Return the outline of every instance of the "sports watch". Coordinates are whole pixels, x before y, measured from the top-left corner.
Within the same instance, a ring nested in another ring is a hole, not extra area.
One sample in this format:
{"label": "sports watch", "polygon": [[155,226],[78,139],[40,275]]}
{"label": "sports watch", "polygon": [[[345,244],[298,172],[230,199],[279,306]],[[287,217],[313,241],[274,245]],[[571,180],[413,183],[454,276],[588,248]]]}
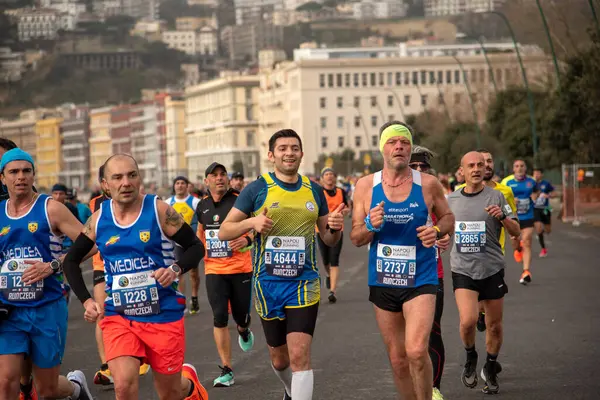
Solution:
{"label": "sports watch", "polygon": [[54,275],[55,274],[62,272],[62,263],[61,261],[57,259],[53,259],[50,263],[50,266]]}
{"label": "sports watch", "polygon": [[174,264],[170,266],[169,269],[176,273],[177,277],[179,277],[182,271],[181,267],[180,267],[176,264]]}

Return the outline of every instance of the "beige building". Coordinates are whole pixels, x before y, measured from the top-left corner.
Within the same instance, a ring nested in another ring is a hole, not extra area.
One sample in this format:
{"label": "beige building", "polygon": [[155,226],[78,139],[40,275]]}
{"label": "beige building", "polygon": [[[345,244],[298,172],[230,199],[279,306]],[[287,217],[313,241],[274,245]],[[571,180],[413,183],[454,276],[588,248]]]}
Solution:
{"label": "beige building", "polygon": [[185,154],[186,145],[185,126],[185,101],[183,97],[168,96],[165,100],[165,117],[166,139],[166,153],[167,175],[173,177],[180,175],[187,175],[187,166]]}
{"label": "beige building", "polygon": [[97,185],[98,170],[113,153],[112,149],[111,128],[111,111],[112,107],[108,107],[98,108],[90,110],[89,152],[90,154],[89,160],[90,166],[90,187]]}
{"label": "beige building", "polygon": [[227,169],[233,169],[235,164],[242,163],[245,176],[257,176],[259,169],[259,144],[257,140],[258,120],[257,106],[259,81],[258,76],[223,73],[220,78],[191,87],[186,89],[185,102],[187,120],[185,132],[187,139],[186,160],[187,158],[188,177],[192,180],[198,180],[204,177],[204,173],[207,166],[216,161],[222,163]]}
{"label": "beige building", "polygon": [[162,41],[169,47],[184,52],[189,55],[206,54],[212,55],[216,53],[218,49],[218,35],[216,29],[206,26],[197,30],[187,30],[165,31],[162,35]]}
{"label": "beige building", "polygon": [[[473,120],[463,75],[455,59],[448,56],[357,58],[338,58],[324,59],[320,55],[318,59],[302,59],[298,61],[280,63],[272,70],[261,70],[259,99],[260,121],[258,141],[262,173],[272,168],[266,157],[268,150],[267,145],[269,137],[279,129],[288,128],[296,130],[302,137],[304,149],[304,158],[300,173],[315,173],[315,164],[321,154],[337,153],[349,148],[355,151],[357,157],[367,152],[378,151],[379,127],[386,121],[396,119],[403,120],[408,115],[421,113],[426,109],[436,109],[443,111],[445,103],[453,119]],[[479,113],[479,119],[484,119],[489,95],[493,93],[488,68],[482,55],[461,57]],[[502,88],[509,84],[518,84],[522,82],[515,54],[489,54],[498,86]],[[546,76],[549,66],[547,57],[543,55],[525,56],[528,76]],[[368,49],[357,49],[352,55],[356,57]]]}
{"label": "beige building", "polygon": [[214,28],[218,28],[218,22],[215,14],[214,16],[208,17],[180,17],[175,19],[176,26],[176,30],[181,31],[196,30],[206,26]]}
{"label": "beige building", "polygon": [[0,119],[0,136],[4,137],[13,141],[20,148],[27,152],[36,160],[37,152],[37,139],[35,129],[37,121],[47,115],[51,114],[53,110],[45,109],[30,109],[20,113],[19,118],[11,120]]}

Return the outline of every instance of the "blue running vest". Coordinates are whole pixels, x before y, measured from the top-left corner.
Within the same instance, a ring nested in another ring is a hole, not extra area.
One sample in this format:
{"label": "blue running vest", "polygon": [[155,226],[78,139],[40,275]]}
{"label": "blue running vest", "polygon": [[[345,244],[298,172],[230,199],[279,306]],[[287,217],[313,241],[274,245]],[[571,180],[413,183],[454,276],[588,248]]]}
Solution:
{"label": "blue running vest", "polygon": [[60,257],[62,253],[62,237],[52,233],[47,211],[47,206],[50,196],[40,194],[27,214],[16,218],[7,215],[8,199],[0,203],[0,250],[1,264],[0,275],[0,299],[3,303],[7,303],[19,307],[37,307],[58,300],[65,294],[62,274],[52,275],[30,286],[23,285],[21,278],[23,271],[30,266],[22,261],[28,259],[49,262]]}
{"label": "blue running vest", "polygon": [[422,192],[420,172],[412,170],[413,180],[411,191],[407,199],[400,203],[394,203],[386,198],[382,184],[382,171],[375,173],[373,179],[373,189],[370,210],[382,201],[385,201],[385,223],[381,231],[375,234],[369,249],[369,286],[375,286],[405,289],[413,288],[431,284],[438,285],[436,252],[435,248],[425,248],[417,237],[417,227],[428,225],[433,225]]}
{"label": "blue running vest", "polygon": [[104,311],[107,316],[119,314],[130,320],[141,322],[150,322],[161,323],[177,321],[183,317],[185,298],[177,291],[178,281],[174,282],[170,287],[164,288],[149,275],[154,271],[174,264],[174,245],[164,234],[160,226],[156,205],[158,198],[154,195],[145,195],[140,213],[136,221],[128,226],[121,226],[115,220],[112,209],[114,200],[102,202],[96,228],[96,244],[104,261],[106,298]]}

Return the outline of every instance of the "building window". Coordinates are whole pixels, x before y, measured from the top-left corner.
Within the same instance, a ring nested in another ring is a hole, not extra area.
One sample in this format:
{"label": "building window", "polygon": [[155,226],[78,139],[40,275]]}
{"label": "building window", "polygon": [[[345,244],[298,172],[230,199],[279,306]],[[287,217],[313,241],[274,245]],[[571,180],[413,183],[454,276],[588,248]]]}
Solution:
{"label": "building window", "polygon": [[384,78],[384,73],[379,73],[379,86],[383,86],[385,85]]}
{"label": "building window", "polygon": [[460,82],[460,72],[459,70],[455,70],[454,73],[454,82],[455,84],[459,84]]}
{"label": "building window", "polygon": [[350,75],[351,74],[347,73],[345,75],[345,87],[350,87]]}
{"label": "building window", "polygon": [[421,85],[423,85],[427,84],[427,72],[425,71],[420,71],[421,83]]}
{"label": "building window", "polygon": [[342,75],[343,74],[339,73],[337,74],[336,75],[336,86],[338,87],[342,87]]}
{"label": "building window", "polygon": [[361,136],[355,136],[355,147],[360,147],[361,145]]}
{"label": "building window", "polygon": [[339,136],[338,139],[338,146],[339,148],[343,148],[344,146],[344,138],[343,136]]}
{"label": "building window", "polygon": [[322,109],[326,108],[326,99],[325,97],[321,97],[320,100],[320,108]]}
{"label": "building window", "polygon": [[393,107],[393,102],[394,98],[393,95],[388,95],[387,100],[387,104],[389,107]]}
{"label": "building window", "polygon": [[371,138],[371,145],[375,147],[379,145],[378,144],[379,140],[378,135],[372,135]]}
{"label": "building window", "polygon": [[390,122],[395,120],[395,116],[392,114],[391,113],[388,117],[388,122]]}
{"label": "building window", "polygon": [[359,108],[360,106],[360,97],[356,96],[354,98],[354,106],[355,108]]}
{"label": "building window", "polygon": [[446,84],[451,84],[452,82],[452,72],[449,70],[447,70],[446,73]]}
{"label": "building window", "polygon": [[377,116],[371,116],[371,123],[372,127],[377,127],[378,123],[377,125]]}
{"label": "building window", "polygon": [[332,74],[328,74],[328,87],[332,88],[333,86],[334,88],[334,75]]}
{"label": "building window", "polygon": [[443,94],[439,94],[438,97],[438,103],[439,105],[443,105],[444,103],[444,98]]}
{"label": "building window", "polygon": [[360,116],[355,116],[354,121],[354,125],[356,128],[360,127],[361,123],[360,124],[361,120]]}
{"label": "building window", "polygon": [[343,128],[344,126],[344,118],[345,117],[341,116],[337,118],[337,127],[339,128]]}
{"label": "building window", "polygon": [[376,74],[374,73],[370,73],[370,85],[373,87],[377,86],[376,85]]}
{"label": "building window", "polygon": [[443,82],[443,71],[437,71],[437,83],[438,83],[442,84]]}
{"label": "building window", "polygon": [[373,107],[377,106],[377,97],[375,96],[371,96],[371,106]]}
{"label": "building window", "polygon": [[500,83],[502,83],[502,71],[501,69],[497,69],[494,76],[496,81]]}
{"label": "building window", "polygon": [[470,70],[470,79],[471,83],[475,84],[477,80],[477,76],[476,72],[478,72],[475,70]]}
{"label": "building window", "polygon": [[454,96],[454,103],[456,104],[460,104],[461,102],[461,93],[455,93]]}
{"label": "building window", "polygon": [[408,72],[405,72],[404,75],[404,85],[407,86],[408,86],[410,82],[409,83],[410,79],[410,76]]}
{"label": "building window", "polygon": [[247,131],[246,134],[246,143],[248,147],[254,147],[255,145],[255,132],[253,131]]}
{"label": "building window", "polygon": [[422,95],[421,98],[421,104],[422,106],[426,106],[427,104],[427,95]]}
{"label": "building window", "polygon": [[418,73],[417,71],[413,71],[412,74],[412,84],[414,85],[418,85]]}
{"label": "building window", "polygon": [[343,106],[343,97],[337,97],[337,106],[338,108],[342,108]]}
{"label": "building window", "polygon": [[368,85],[368,74],[366,73],[362,73],[362,85],[363,87],[367,87]]}
{"label": "building window", "polygon": [[401,86],[402,82],[402,77],[401,72],[396,72],[395,77],[396,75],[396,86]]}
{"label": "building window", "polygon": [[429,82],[431,85],[435,84],[435,72],[433,71],[429,71]]}
{"label": "building window", "polygon": [[507,84],[510,84],[511,82],[511,73],[510,69],[505,69],[505,80]]}
{"label": "building window", "polygon": [[327,117],[321,117],[320,120],[320,124],[321,128],[327,128]]}
{"label": "building window", "polygon": [[480,69],[479,72],[479,79],[480,83],[484,84],[486,80],[485,75],[485,71],[484,69]]}
{"label": "building window", "polygon": [[359,87],[359,75],[358,73],[354,73],[353,76],[353,81],[354,87]]}
{"label": "building window", "polygon": [[320,74],[319,77],[319,83],[321,88],[324,88],[325,86],[325,76],[324,74]]}
{"label": "building window", "polygon": [[321,139],[321,146],[322,148],[326,148],[327,146],[327,141],[328,137],[324,136],[322,136]]}
{"label": "building window", "polygon": [[410,104],[411,96],[409,95],[405,95],[404,98],[404,105],[406,106],[410,106]]}
{"label": "building window", "polygon": [[387,86],[390,87],[393,85],[393,74],[392,72],[388,72],[387,75]]}
{"label": "building window", "polygon": [[476,104],[478,100],[477,93],[472,93],[472,96],[471,94],[473,104]]}

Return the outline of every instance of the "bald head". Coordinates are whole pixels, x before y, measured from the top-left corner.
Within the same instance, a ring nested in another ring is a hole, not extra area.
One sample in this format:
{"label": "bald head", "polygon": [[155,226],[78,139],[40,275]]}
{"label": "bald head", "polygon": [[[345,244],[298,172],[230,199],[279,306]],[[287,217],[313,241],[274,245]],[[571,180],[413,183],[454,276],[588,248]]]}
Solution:
{"label": "bald head", "polygon": [[104,164],[104,177],[103,181],[106,185],[111,196],[114,201],[125,204],[134,202],[138,197],[140,193],[141,179],[138,166],[136,161],[132,156],[124,154],[118,154],[110,157]]}
{"label": "bald head", "polygon": [[465,181],[467,185],[478,185],[482,183],[484,175],[485,169],[485,163],[484,158],[482,154],[476,151],[471,151],[463,156],[461,160],[461,168]]}
{"label": "bald head", "polygon": [[479,152],[476,151],[472,151],[467,153],[461,158],[461,167],[465,167],[465,163],[473,162],[477,163],[479,160],[483,161],[484,159],[483,155]]}
{"label": "bald head", "polygon": [[110,170],[114,168],[115,163],[120,166],[123,164],[127,164],[132,167],[139,172],[139,168],[137,162],[131,155],[125,154],[115,154],[108,158],[102,167],[103,167],[104,177],[105,179],[110,176]]}

